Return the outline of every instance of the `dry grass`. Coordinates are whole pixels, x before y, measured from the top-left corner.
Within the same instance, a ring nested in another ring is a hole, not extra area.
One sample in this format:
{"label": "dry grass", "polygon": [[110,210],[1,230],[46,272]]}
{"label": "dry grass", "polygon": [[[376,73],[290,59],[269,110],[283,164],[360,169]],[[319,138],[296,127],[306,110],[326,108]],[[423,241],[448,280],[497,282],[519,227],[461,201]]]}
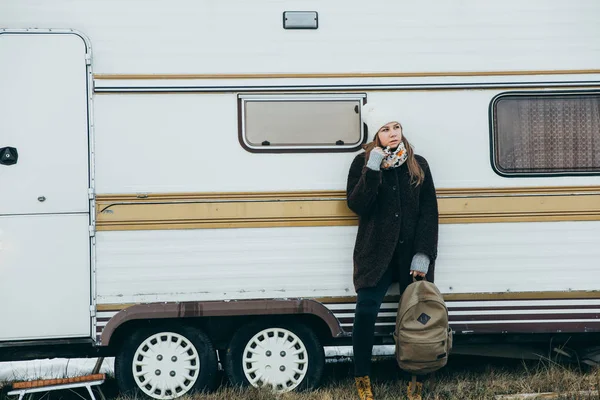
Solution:
{"label": "dry grass", "polygon": [[[559,399],[600,399],[600,369],[584,371],[577,366],[569,366],[559,365],[550,361],[530,362],[454,356],[447,367],[437,373],[434,380],[425,382],[424,399],[435,400],[493,399],[499,394],[557,392],[563,394]],[[224,381],[219,390],[210,394],[187,396],[181,400],[320,400],[356,399],[353,379],[351,378],[352,364],[327,364],[321,387],[317,390],[304,393],[289,393],[277,396],[265,390],[232,388]],[[392,360],[374,363],[373,372],[374,389],[377,399],[405,399],[406,384],[409,377],[404,375]],[[119,396],[114,381],[110,380],[103,386],[103,391],[109,399],[129,400]],[[44,397],[50,399],[80,399],[65,392],[61,392]],[[585,396],[569,393],[594,390],[596,394]],[[0,394],[0,400],[7,400],[5,394]]]}
{"label": "dry grass", "polygon": [[[589,371],[585,372],[575,366],[562,366],[549,361],[523,363],[521,362],[464,357],[456,360],[443,370],[438,372],[432,380],[425,383],[424,390],[424,399],[437,400],[491,399],[500,394],[554,392],[565,394],[560,399],[600,399],[600,370]],[[267,391],[252,389],[243,390],[225,387],[214,394],[190,396],[195,400],[321,400],[356,399],[350,365],[330,367],[323,383],[319,389],[308,393],[292,393],[276,396]],[[410,377],[400,373],[393,360],[375,364],[373,372],[375,399],[406,399],[406,385]],[[570,393],[593,390],[598,392],[591,396],[566,395]]]}

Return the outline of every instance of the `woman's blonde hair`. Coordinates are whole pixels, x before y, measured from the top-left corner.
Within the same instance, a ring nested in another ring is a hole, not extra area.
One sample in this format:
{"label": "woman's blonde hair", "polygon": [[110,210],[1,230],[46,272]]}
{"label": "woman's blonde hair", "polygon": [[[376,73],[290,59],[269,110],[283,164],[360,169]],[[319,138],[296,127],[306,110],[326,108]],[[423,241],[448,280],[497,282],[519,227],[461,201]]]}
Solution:
{"label": "woman's blonde hair", "polygon": [[[408,167],[410,178],[410,183],[417,186],[421,184],[424,180],[424,172],[415,157],[413,148],[403,133],[401,141],[403,142],[408,154],[406,162]],[[371,151],[376,147],[383,147],[379,139],[378,132],[377,132],[374,137],[373,141],[362,146],[366,153],[365,161],[368,161]],[[401,128],[403,126],[400,124]]]}

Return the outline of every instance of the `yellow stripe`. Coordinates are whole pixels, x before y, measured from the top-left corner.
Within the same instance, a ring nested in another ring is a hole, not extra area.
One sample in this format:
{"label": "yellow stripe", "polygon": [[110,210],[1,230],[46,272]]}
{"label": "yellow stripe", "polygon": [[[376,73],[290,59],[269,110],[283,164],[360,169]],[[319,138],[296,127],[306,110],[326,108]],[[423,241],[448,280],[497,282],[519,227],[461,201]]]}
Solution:
{"label": "yellow stripe", "polygon": [[96,309],[97,311],[102,312],[117,312],[135,305],[135,303],[127,303],[123,304],[97,304]]}
{"label": "yellow stripe", "polygon": [[[99,195],[97,199],[97,229],[102,231],[117,230],[184,229],[260,227],[319,226],[345,226],[357,224],[357,216],[347,207],[345,191],[320,191],[316,192],[258,193],[191,193],[153,194],[145,196],[125,195]],[[580,221],[600,220],[600,187],[551,187],[547,188],[455,189],[438,189],[438,204],[441,224],[466,223]]]}
{"label": "yellow stripe", "polygon": [[366,72],[362,73],[358,72],[350,73],[274,73],[270,74],[264,73],[218,74],[95,74],[93,79],[104,80],[147,80],[151,79],[172,80],[203,79],[280,79],[303,78],[397,78],[428,77],[462,77],[495,76],[538,75],[563,75],[586,74],[600,74],[600,70],[594,69],[586,69],[582,70],[528,70],[506,71],[468,71],[424,72],[384,72],[378,73]]}

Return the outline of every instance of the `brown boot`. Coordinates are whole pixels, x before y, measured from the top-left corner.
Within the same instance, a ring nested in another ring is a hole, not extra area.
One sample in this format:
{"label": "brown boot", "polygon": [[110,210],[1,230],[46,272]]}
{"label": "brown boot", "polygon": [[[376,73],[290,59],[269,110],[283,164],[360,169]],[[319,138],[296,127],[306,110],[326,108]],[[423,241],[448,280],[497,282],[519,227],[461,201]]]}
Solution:
{"label": "brown boot", "polygon": [[374,400],[369,376],[364,376],[362,377],[355,377],[355,381],[359,397],[360,400]]}
{"label": "brown boot", "polygon": [[417,382],[415,376],[413,376],[411,382],[409,382],[407,390],[407,396],[409,400],[422,400],[422,388],[423,386],[421,382]]}

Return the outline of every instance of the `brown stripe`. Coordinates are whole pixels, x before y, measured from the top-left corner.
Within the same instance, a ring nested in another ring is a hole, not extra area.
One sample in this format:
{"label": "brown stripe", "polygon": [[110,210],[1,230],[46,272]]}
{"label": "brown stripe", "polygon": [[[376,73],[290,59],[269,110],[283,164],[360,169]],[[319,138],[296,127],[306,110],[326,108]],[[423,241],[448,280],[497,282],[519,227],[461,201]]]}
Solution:
{"label": "brown stripe", "polygon": [[[396,322],[396,318],[395,316],[393,317],[379,317],[376,319],[376,323],[394,323]],[[346,318],[338,318],[339,322],[343,324],[354,323],[354,317],[350,317]]]}
{"label": "brown stripe", "polygon": [[[514,310],[571,310],[594,309],[600,309],[600,305],[571,305],[549,306],[513,306],[508,305],[504,306],[498,306],[488,307],[484,306],[472,307],[448,307],[448,312],[475,311],[504,311],[508,313]],[[334,310],[330,310],[336,315],[344,313],[349,313],[354,314],[355,310],[354,309]],[[384,308],[382,307],[379,312],[396,312],[398,307],[390,308]]]}
{"label": "brown stripe", "polygon": [[[336,315],[344,313],[349,313],[353,314],[355,313],[355,309],[353,308],[351,309],[339,309],[341,310],[335,309],[329,309]],[[382,308],[380,308],[380,312],[384,312],[389,309],[386,309]],[[395,312],[395,311],[397,308],[396,306],[394,309],[390,309],[391,310]]]}
{"label": "brown stripe", "polygon": [[[513,333],[554,333],[558,332],[565,333],[600,332],[600,320],[592,322],[575,322],[531,323],[514,323],[506,324],[500,323],[478,324],[459,324],[451,323],[450,325],[454,332],[458,334],[482,334]],[[393,333],[395,326],[376,326],[374,330],[377,335],[389,335]],[[351,333],[353,327],[344,327],[345,331]]]}
{"label": "brown stripe", "polygon": [[457,311],[455,312],[464,311],[504,311],[509,312],[512,310],[568,310],[591,309],[600,309],[600,305],[568,305],[546,306],[512,306],[509,305],[505,306],[493,306],[487,307],[483,306],[479,307],[447,307],[450,312]]}
{"label": "brown stripe", "polygon": [[[376,326],[374,329],[374,333],[377,335],[383,335],[388,336],[392,334],[395,328],[394,326]],[[354,327],[350,326],[346,326],[345,328],[344,326],[344,331],[347,333],[352,333]]]}
{"label": "brown stripe", "polygon": [[368,72],[340,73],[259,73],[217,74],[94,74],[94,79],[102,80],[106,79],[123,80],[146,80],[150,79],[173,80],[200,79],[273,79],[306,78],[400,78],[423,77],[465,77],[488,76],[544,75],[563,75],[586,74],[600,74],[600,70],[592,69],[584,69],[582,70],[537,70],[479,71],[413,72],[382,72],[378,73]]}
{"label": "brown stripe", "polygon": [[510,301],[529,300],[575,300],[596,299],[600,299],[600,291],[549,291],[547,292],[515,292],[493,293],[468,293],[446,294],[444,296],[444,301],[481,301],[504,300]]}
{"label": "brown stripe", "polygon": [[[97,195],[97,229],[102,231],[113,230],[239,228],[305,226],[348,226],[357,224],[357,217],[347,206],[345,193],[337,191],[308,192],[220,193],[167,193],[138,196],[134,195]],[[600,187],[562,187],[558,188],[453,189],[438,189],[438,202],[441,224],[468,223],[576,221],[600,220]]]}
{"label": "brown stripe", "polygon": [[[450,321],[451,328],[458,334],[484,334],[511,333],[551,333],[560,332],[564,333],[595,332],[600,332],[600,320],[591,322],[555,322],[541,323],[537,322],[525,323],[496,323],[492,322],[488,323],[468,324],[460,324]],[[373,331],[379,335],[389,335],[393,333],[395,326],[390,324],[389,326],[376,326]],[[345,333],[351,333],[354,326],[343,326],[342,328]],[[341,321],[339,323],[354,323],[351,319],[346,322]],[[98,331],[96,337],[99,342],[101,337]],[[378,320],[377,322],[383,322]]]}
{"label": "brown stripe", "polygon": [[[379,312],[395,312],[398,308],[398,304],[394,304],[393,306],[385,306],[385,307],[382,305],[379,310]],[[347,313],[351,313],[354,314],[354,308],[347,308],[338,310],[331,308],[331,312],[335,314]]]}
{"label": "brown stripe", "polygon": [[[464,301],[509,301],[536,300],[577,300],[600,299],[600,291],[559,291],[549,292],[521,292],[499,293],[478,293],[444,294],[444,300],[457,302]],[[479,307],[449,307],[449,311],[461,311],[493,310],[497,309],[501,310],[514,309],[583,309],[600,308],[600,306],[588,305],[577,305],[573,306],[569,305],[553,306],[512,306],[508,303],[506,306],[490,307],[481,306]],[[310,298],[325,305],[330,304],[350,304],[354,305],[357,297],[345,296],[342,297]],[[135,305],[131,303],[124,304],[97,304],[97,310],[117,312]],[[329,309],[333,314],[346,313],[355,313],[353,308],[346,309]],[[398,296],[386,296],[383,303],[399,303],[400,297]],[[397,307],[388,307],[381,307],[381,312],[395,312]]]}
{"label": "brown stripe", "polygon": [[519,321],[542,320],[551,320],[590,319],[598,319],[600,322],[600,314],[596,313],[580,313],[576,314],[492,314],[449,316],[449,321],[500,321],[515,320]]}
{"label": "brown stripe", "polygon": [[549,333],[562,332],[560,333],[600,332],[600,321],[592,322],[565,322],[543,323],[525,323],[503,324],[494,323],[484,324],[452,324],[452,329],[458,333],[488,334],[501,333]]}
{"label": "brown stripe", "polygon": [[[498,321],[517,320],[522,321],[543,320],[547,320],[598,319],[600,322],[600,313],[594,313],[562,314],[537,314],[533,313],[529,314],[513,314],[508,313],[504,314],[490,314],[468,315],[453,315],[449,316],[449,321],[453,322],[458,321]],[[376,322],[379,323],[396,323],[396,317],[394,316],[384,317],[377,317]],[[343,317],[338,319],[342,324],[353,323],[355,317]]]}

